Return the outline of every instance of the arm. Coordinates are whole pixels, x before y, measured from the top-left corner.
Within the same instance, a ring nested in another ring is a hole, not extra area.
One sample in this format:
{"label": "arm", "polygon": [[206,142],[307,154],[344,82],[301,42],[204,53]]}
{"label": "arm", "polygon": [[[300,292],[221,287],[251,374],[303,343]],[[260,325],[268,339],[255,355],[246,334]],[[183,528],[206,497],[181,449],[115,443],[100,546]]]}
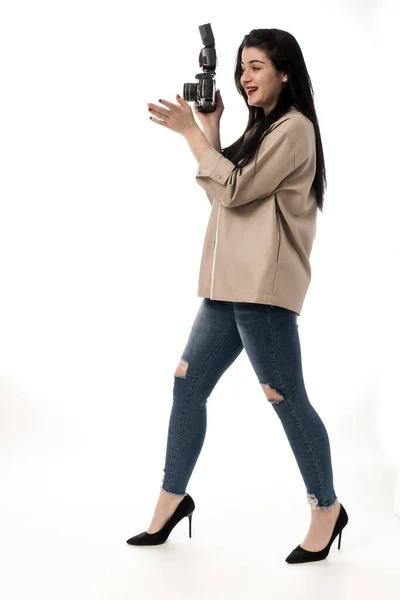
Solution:
{"label": "arm", "polygon": [[[208,125],[203,127],[203,133],[200,129],[196,124],[196,128],[186,133],[185,138],[189,145],[195,157],[199,161],[207,149],[212,146],[219,152],[221,152],[221,148],[219,126]],[[206,191],[207,196],[212,207],[214,201],[213,197]]]}
{"label": "arm", "polygon": [[[217,150],[220,154],[222,149],[221,147],[220,132],[219,124],[216,126],[211,125],[203,126],[203,132],[211,145]],[[206,192],[207,197],[212,207],[214,200],[210,194]]]}
{"label": "arm", "polygon": [[217,151],[217,152],[221,153],[222,148],[221,147],[220,134],[220,130],[219,125],[215,126],[216,125],[208,125],[203,127],[203,132],[209,142]]}
{"label": "arm", "polygon": [[254,160],[244,167],[234,170],[235,166],[231,161],[224,157],[212,146],[208,147],[199,159],[199,166],[196,175],[196,181],[211,197],[218,200],[227,208],[232,208],[246,204],[255,200],[270,196],[279,185],[295,168],[295,148],[289,140],[286,132],[281,130],[277,127],[263,139],[257,157],[257,168],[254,174]]}

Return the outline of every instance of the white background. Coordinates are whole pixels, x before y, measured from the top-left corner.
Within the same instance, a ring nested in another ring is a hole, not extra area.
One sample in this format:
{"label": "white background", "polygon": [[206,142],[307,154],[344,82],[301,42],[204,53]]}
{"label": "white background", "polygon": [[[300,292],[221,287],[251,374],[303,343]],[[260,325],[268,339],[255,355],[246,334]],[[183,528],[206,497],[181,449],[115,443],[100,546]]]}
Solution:
{"label": "white background", "polygon": [[[146,103],[162,98],[174,102],[186,82],[195,82],[201,43],[198,25],[212,23],[218,60],[216,80],[226,106],[221,125],[222,148],[236,140],[246,127],[247,110],[233,83],[234,60],[243,36],[254,28],[276,27],[292,32],[301,46],[313,84],[329,182],[323,214],[318,213],[317,234],[311,257],[312,280],[298,323],[307,393],[330,434],[336,493],[349,511],[366,510],[359,523],[362,533],[372,511],[383,511],[400,535],[393,509],[397,470],[400,464],[398,366],[399,248],[398,237],[398,111],[395,1],[367,2],[205,3],[203,8],[192,2],[147,3],[139,10],[129,1],[14,2],[3,2],[0,14],[1,87],[0,178],[0,478],[1,560],[0,593],[5,600],[32,598],[121,599],[179,597],[189,589],[155,588],[149,573],[161,569],[161,582],[172,567],[148,563],[148,578],[140,579],[139,555],[124,541],[149,526],[161,483],[174,374],[201,300],[196,294],[202,245],[210,211],[209,200],[195,180],[197,163],[183,137],[150,121]],[[244,518],[233,539],[240,544],[266,520],[291,515],[292,525],[266,542],[269,547],[282,542],[283,557],[305,537],[309,516],[304,485],[280,423],[260,386],[244,351],[218,383],[208,403],[208,427],[205,443],[188,488],[200,509],[193,518],[194,538],[210,526],[206,547],[236,527],[223,517],[228,509]],[[230,593],[218,570],[203,592],[220,599],[222,586],[230,598],[242,588],[237,581]],[[388,576],[378,584],[388,583],[387,598],[397,598],[394,581]],[[257,496],[265,503],[256,509],[251,504]],[[366,539],[354,539],[355,554]],[[270,556],[286,567],[278,551]],[[225,566],[231,577],[236,563]]]}

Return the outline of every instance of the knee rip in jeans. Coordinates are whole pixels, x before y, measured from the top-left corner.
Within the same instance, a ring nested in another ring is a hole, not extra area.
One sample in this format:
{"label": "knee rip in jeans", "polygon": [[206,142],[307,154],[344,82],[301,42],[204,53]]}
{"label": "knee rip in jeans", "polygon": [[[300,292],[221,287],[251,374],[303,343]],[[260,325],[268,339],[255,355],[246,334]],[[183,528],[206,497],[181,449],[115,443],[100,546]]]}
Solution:
{"label": "knee rip in jeans", "polygon": [[274,390],[267,384],[261,384],[262,387],[267,397],[267,398],[271,403],[272,404],[276,404],[282,401],[284,398]]}
{"label": "knee rip in jeans", "polygon": [[175,372],[175,376],[182,378],[184,378],[186,377],[186,373],[189,365],[190,364],[182,359],[179,362],[179,364]]}

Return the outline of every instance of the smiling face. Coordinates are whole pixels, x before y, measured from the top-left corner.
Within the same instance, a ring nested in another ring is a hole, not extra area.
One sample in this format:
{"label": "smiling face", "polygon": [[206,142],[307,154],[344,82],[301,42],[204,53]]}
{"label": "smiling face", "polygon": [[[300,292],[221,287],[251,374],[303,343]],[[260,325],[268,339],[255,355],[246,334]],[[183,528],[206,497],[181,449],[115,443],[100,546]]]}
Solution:
{"label": "smiling face", "polygon": [[244,47],[242,53],[242,72],[240,82],[243,88],[257,87],[256,91],[250,94],[248,89],[246,89],[248,104],[252,106],[259,106],[264,108],[265,113],[269,112],[276,104],[281,91],[284,84],[287,80],[287,74],[277,71],[271,61],[261,49],[254,47]]}

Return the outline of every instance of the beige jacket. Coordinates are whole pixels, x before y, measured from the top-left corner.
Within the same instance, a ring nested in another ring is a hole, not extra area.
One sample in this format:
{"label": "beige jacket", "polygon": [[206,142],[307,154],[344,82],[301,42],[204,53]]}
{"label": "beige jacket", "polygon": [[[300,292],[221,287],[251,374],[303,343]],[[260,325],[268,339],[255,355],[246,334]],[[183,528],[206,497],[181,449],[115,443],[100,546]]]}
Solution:
{"label": "beige jacket", "polygon": [[307,290],[311,280],[310,255],[316,232],[317,206],[315,195],[310,191],[316,168],[316,153],[314,128],[312,122],[293,107],[274,124],[271,131],[262,142],[258,154],[254,177],[254,158],[247,166],[233,172],[234,164],[211,146],[200,159],[195,181],[205,190],[212,207],[204,242],[199,277],[197,295],[215,300],[269,304],[286,308],[300,315]]}

